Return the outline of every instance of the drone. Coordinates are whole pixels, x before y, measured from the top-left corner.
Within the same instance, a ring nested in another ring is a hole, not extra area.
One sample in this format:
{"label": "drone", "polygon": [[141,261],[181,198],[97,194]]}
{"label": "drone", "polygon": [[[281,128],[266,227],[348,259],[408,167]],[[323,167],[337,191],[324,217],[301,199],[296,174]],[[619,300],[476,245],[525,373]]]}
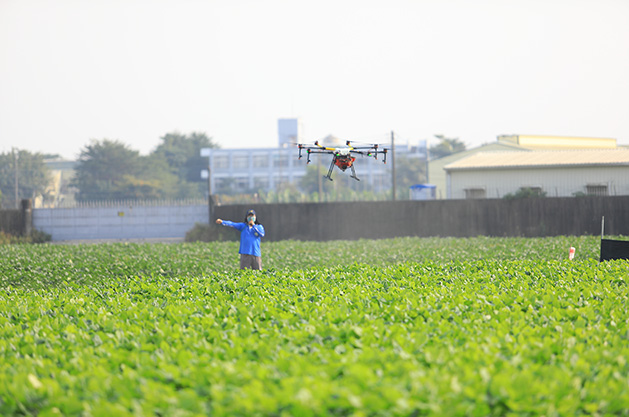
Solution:
{"label": "drone", "polygon": [[335,165],[342,171],[345,172],[347,168],[351,168],[351,173],[350,177],[358,181],[361,181],[356,175],[354,164],[356,158],[351,154],[358,154],[364,156],[373,157],[377,159],[378,154],[383,154],[383,163],[386,163],[386,158],[388,150],[387,148],[380,149],[377,144],[369,146],[352,146],[350,141],[346,141],[346,147],[334,148],[320,145],[318,141],[314,141],[314,146],[309,146],[302,144],[298,144],[299,150],[299,159],[302,159],[302,150],[305,150],[307,154],[307,164],[311,162],[310,155],[314,153],[317,154],[329,154],[333,155],[332,161],[330,165],[328,173],[324,177],[333,182],[331,175]]}

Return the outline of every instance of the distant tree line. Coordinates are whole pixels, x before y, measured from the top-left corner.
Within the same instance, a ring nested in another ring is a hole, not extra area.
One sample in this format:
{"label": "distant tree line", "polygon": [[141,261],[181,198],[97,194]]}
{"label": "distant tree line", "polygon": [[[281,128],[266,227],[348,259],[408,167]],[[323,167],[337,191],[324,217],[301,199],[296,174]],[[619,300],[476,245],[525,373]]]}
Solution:
{"label": "distant tree line", "polygon": [[461,141],[457,138],[449,138],[441,134],[435,135],[435,137],[439,142],[431,147],[430,146],[429,154],[431,159],[436,159],[444,157],[453,154],[465,151],[467,146]]}
{"label": "distant tree line", "polygon": [[106,139],[93,141],[81,150],[72,185],[77,188],[76,201],[87,201],[116,199],[138,199],[203,198],[207,193],[207,182],[201,178],[201,170],[207,167],[207,158],[200,157],[201,148],[218,148],[217,144],[204,133],[194,133],[187,135],[176,133],[170,133],[160,138],[160,143],[150,154],[143,156],[120,141]]}
{"label": "distant tree line", "polygon": [[[157,146],[149,155],[143,156],[122,142],[108,139],[93,140],[81,150],[74,176],[70,185],[76,189],[75,197],[77,201],[86,201],[120,199],[140,199],[205,198],[207,193],[207,182],[201,178],[201,170],[207,167],[207,158],[200,156],[200,148],[219,148],[218,144],[205,134],[196,132],[186,135],[175,132],[164,135]],[[50,197],[51,173],[45,162],[46,158],[58,156],[19,150],[4,153],[0,153],[0,205],[4,208],[12,208],[16,206],[15,193],[17,179],[18,200],[42,197],[45,203]]]}
{"label": "distant tree line", "polygon": [[[33,199],[37,196],[45,196],[50,183],[50,172],[48,168],[44,163],[44,155],[40,153],[33,153],[23,150],[13,150],[13,151],[0,154],[0,205],[4,208],[15,208],[20,200],[25,199]],[[17,202],[15,198],[16,182],[17,176]]]}
{"label": "distant tree line", "polygon": [[[199,156],[201,148],[219,148],[218,144],[204,133],[194,132],[186,135],[174,131],[159,138],[159,143],[151,153],[144,156],[121,141],[108,139],[93,140],[81,149],[73,180],[69,184],[76,189],[75,200],[88,201],[130,199],[161,199],[202,198],[207,197],[207,182],[201,178],[200,172],[207,167],[207,158]],[[377,192],[371,190],[366,182],[350,180],[347,175],[336,173],[333,182],[321,179],[328,163],[318,169],[316,164],[309,165],[305,176],[299,182],[281,184],[275,191],[259,190],[249,190],[247,194],[235,194],[227,181],[222,189],[214,190],[226,202],[248,200],[263,202],[334,201],[382,200],[391,198],[391,191]],[[15,207],[15,176],[18,176],[18,200],[42,196],[45,201],[50,197],[48,191],[51,183],[50,172],[44,161],[47,156],[22,150],[0,154],[0,202],[3,207]],[[411,185],[426,182],[426,164],[424,159],[401,154],[396,154],[396,182],[398,199],[408,198],[402,190],[407,190]],[[440,141],[429,149],[430,158],[434,159],[465,150],[465,145],[457,138],[449,138],[442,135],[434,135]]]}

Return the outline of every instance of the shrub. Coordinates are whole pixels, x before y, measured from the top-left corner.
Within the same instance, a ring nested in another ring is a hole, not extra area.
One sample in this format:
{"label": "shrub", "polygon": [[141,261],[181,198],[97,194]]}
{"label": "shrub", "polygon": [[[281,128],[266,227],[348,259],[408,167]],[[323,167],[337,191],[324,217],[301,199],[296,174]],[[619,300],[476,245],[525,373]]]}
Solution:
{"label": "shrub", "polygon": [[506,194],[503,198],[507,200],[519,199],[528,198],[533,198],[546,197],[546,193],[540,189],[536,188],[522,187],[518,191],[514,193],[510,193]]}
{"label": "shrub", "polygon": [[201,242],[224,241],[230,241],[237,240],[238,234],[233,231],[235,230],[227,230],[222,226],[200,223],[196,223],[194,227],[185,234],[185,242]]}
{"label": "shrub", "polygon": [[51,235],[42,231],[33,230],[29,236],[17,236],[13,235],[0,231],[0,244],[7,244],[30,243],[43,243],[50,242],[52,239]]}

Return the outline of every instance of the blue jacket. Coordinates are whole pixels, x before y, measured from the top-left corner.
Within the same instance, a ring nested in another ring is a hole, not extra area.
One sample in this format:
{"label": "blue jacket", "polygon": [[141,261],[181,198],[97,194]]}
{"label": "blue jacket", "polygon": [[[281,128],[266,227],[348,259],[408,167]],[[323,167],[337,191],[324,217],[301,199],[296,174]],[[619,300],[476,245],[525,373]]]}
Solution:
{"label": "blue jacket", "polygon": [[241,231],[240,248],[238,253],[257,256],[261,256],[260,243],[260,238],[265,235],[264,227],[260,224],[256,224],[250,228],[246,223],[238,222],[239,223],[223,220],[222,225],[232,227],[240,231]]}

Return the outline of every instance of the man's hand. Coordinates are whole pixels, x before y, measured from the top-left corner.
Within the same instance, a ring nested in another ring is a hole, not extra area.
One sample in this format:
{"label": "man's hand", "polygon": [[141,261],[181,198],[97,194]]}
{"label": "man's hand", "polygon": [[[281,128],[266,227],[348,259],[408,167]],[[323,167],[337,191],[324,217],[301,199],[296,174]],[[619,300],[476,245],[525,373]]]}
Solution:
{"label": "man's hand", "polygon": [[216,220],[216,224],[217,224],[221,225],[223,221],[222,222],[222,218],[221,220],[220,218]]}

